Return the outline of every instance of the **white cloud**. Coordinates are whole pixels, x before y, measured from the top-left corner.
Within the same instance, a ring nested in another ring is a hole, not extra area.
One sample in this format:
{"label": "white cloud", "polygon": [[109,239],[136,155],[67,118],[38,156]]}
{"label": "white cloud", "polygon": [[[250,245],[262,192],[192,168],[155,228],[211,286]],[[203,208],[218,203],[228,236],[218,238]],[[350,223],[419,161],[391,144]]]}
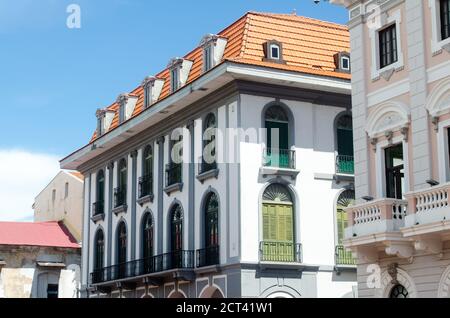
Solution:
{"label": "white cloud", "polygon": [[35,153],[19,150],[0,150],[0,221],[33,221],[33,213],[32,206],[35,198],[39,193],[51,180],[56,175],[59,170],[59,157],[54,155]]}

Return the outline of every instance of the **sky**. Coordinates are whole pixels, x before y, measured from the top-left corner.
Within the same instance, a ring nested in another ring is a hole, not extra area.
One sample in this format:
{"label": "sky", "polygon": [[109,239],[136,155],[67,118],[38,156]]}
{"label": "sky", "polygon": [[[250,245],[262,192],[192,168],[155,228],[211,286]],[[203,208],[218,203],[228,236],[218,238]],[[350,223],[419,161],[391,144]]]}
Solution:
{"label": "sky", "polygon": [[[174,0],[163,1],[146,0],[0,0],[0,203],[0,221],[31,221],[34,198],[58,171],[58,160],[86,144],[96,127],[95,110],[108,106],[122,93],[131,91],[147,76],[155,74],[165,68],[170,58],[184,55],[198,45],[202,36],[208,33],[217,33],[249,11],[291,13],[339,23],[347,23],[346,9],[324,2],[318,5],[312,0],[192,0],[188,1]],[[68,28],[67,21],[71,13],[66,10],[71,3],[80,7],[80,28]]]}

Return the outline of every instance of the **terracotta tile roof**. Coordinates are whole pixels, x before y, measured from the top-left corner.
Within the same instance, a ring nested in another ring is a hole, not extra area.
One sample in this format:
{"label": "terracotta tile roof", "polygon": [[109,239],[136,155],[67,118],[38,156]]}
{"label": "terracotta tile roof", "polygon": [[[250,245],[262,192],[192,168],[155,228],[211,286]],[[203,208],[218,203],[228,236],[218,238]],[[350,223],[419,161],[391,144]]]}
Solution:
{"label": "terracotta tile roof", "polygon": [[80,246],[62,222],[23,223],[19,222],[0,222],[0,245],[29,246],[50,247],[73,248],[80,248]]}
{"label": "terracotta tile roof", "polygon": [[[334,55],[339,52],[350,52],[349,32],[347,26],[289,14],[282,14],[249,12],[225,29],[217,34],[227,39],[227,44],[222,61],[230,61],[244,64],[269,67],[276,69],[292,71],[307,74],[350,80],[350,74],[335,71]],[[287,64],[272,63],[263,61],[264,56],[263,43],[271,40],[277,40],[283,44],[283,58]],[[202,75],[203,64],[202,51],[201,47],[197,47],[183,58],[194,62],[187,80],[187,85]],[[170,95],[170,70],[165,69],[154,77],[165,80],[159,99],[161,101]],[[143,90],[140,85],[129,94],[139,96],[132,118],[143,111]],[[118,104],[114,103],[106,108],[117,112],[108,130],[112,130],[119,125],[118,114]],[[96,139],[95,132],[91,141]]]}

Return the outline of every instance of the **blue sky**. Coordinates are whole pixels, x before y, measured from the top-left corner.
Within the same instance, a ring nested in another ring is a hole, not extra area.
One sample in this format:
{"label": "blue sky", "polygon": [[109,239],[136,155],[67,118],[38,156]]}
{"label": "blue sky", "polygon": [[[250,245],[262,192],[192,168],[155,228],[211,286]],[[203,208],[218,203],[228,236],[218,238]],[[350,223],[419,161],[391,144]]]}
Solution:
{"label": "blue sky", "polygon": [[[96,126],[95,109],[110,105],[120,93],[127,92],[135,88],[145,76],[156,74],[165,67],[171,57],[183,55],[194,48],[205,33],[217,33],[249,11],[292,13],[295,9],[297,14],[340,23],[347,22],[346,9],[325,3],[317,5],[311,0],[193,0],[189,1],[137,0],[0,0],[0,123],[0,163],[8,163],[0,171],[0,220],[32,220],[32,206],[35,196],[52,178],[58,171],[58,160],[87,143]],[[69,14],[65,11],[70,4],[78,4],[81,9],[81,29],[68,29],[65,23]]]}
{"label": "blue sky", "polygon": [[[164,68],[171,57],[183,55],[197,45],[203,34],[218,32],[248,11],[261,11],[291,13],[295,8],[298,14],[345,24],[347,16],[345,9],[325,3],[317,5],[311,0],[233,0],[219,1],[203,0],[181,1],[127,0],[0,0],[0,89],[3,107],[0,129],[0,148],[17,148],[60,155],[65,155],[87,143],[95,126],[95,109],[109,105],[121,93],[135,88],[145,76],[154,74]],[[66,24],[66,8],[71,2],[81,6],[81,29],[67,29]]]}

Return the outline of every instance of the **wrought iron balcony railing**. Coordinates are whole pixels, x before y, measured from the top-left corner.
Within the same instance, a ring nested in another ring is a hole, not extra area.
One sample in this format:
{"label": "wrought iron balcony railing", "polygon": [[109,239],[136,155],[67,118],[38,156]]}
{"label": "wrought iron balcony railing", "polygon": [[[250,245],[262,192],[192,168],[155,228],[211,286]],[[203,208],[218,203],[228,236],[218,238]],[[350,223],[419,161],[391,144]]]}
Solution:
{"label": "wrought iron balcony railing", "polygon": [[271,148],[266,148],[263,154],[263,158],[264,166],[270,167],[274,167],[290,169],[296,169],[295,158],[295,150],[291,150]]}
{"label": "wrought iron balcony railing", "polygon": [[220,249],[218,245],[214,246],[213,246],[202,249],[197,250],[197,261],[196,265],[198,268],[203,267],[209,266],[216,265],[220,263]]}
{"label": "wrought iron balcony railing", "polygon": [[353,156],[339,155],[336,158],[336,172],[342,174],[348,174],[353,175],[354,173],[354,158]]}
{"label": "wrought iron balcony railing", "polygon": [[344,246],[340,245],[337,245],[335,249],[335,264],[338,265],[356,265],[356,260],[353,256],[351,251],[346,250]]}
{"label": "wrought iron balcony railing", "polygon": [[166,185],[167,187],[182,182],[182,165],[180,164],[168,164],[166,167]]}
{"label": "wrought iron balcony railing", "polygon": [[104,214],[104,202],[105,201],[101,200],[100,201],[93,203],[93,216],[96,216]]}
{"label": "wrought iron balcony railing", "polygon": [[194,251],[185,250],[182,250],[154,256],[149,258],[136,260],[111,266],[95,270],[91,274],[91,284],[99,284],[111,281],[137,277],[149,274],[157,273],[175,269],[194,269]]}
{"label": "wrought iron balcony railing", "polygon": [[126,205],[126,187],[119,187],[114,189],[114,206],[115,208],[120,207]]}
{"label": "wrought iron balcony railing", "polygon": [[153,194],[153,175],[151,174],[149,174],[139,178],[139,198],[142,198],[150,195]]}
{"label": "wrought iron balcony railing", "polygon": [[267,241],[269,240],[260,242],[260,257],[261,261],[276,262],[292,262],[301,263],[302,261],[301,244],[291,242],[277,241]]}

